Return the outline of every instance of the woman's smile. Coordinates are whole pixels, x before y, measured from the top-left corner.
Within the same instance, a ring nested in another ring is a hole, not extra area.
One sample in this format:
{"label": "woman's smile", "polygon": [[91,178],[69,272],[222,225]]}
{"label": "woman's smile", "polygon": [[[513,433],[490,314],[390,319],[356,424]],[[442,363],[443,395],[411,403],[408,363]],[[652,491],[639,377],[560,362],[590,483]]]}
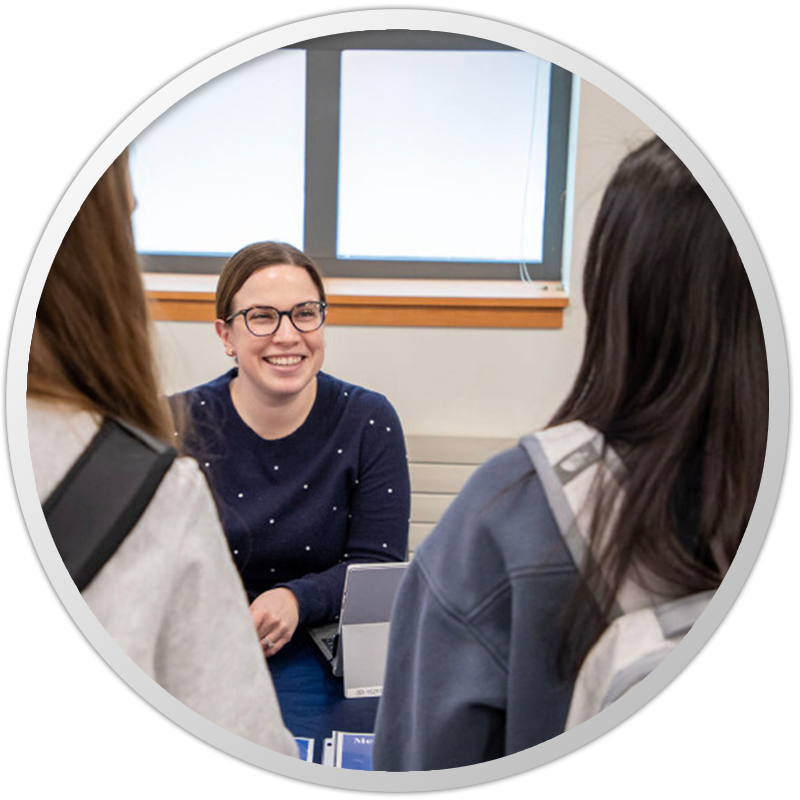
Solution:
{"label": "woman's smile", "polygon": [[[303,408],[307,405],[306,401],[315,395],[315,379],[322,365],[324,356],[324,327],[308,332],[300,332],[287,316],[280,317],[277,329],[269,335],[255,336],[248,329],[242,316],[220,326],[220,331],[227,349],[236,354],[239,370],[238,379],[240,396],[258,397],[274,402],[298,401]],[[276,265],[263,268],[249,277],[234,297],[233,310],[262,306],[267,306],[282,311],[307,303],[321,300],[318,290],[305,269],[291,265]]]}
{"label": "woman's smile", "polygon": [[264,359],[269,365],[283,369],[288,368],[293,368],[299,366],[304,360],[307,357],[303,355],[281,355],[279,356],[267,356]]}

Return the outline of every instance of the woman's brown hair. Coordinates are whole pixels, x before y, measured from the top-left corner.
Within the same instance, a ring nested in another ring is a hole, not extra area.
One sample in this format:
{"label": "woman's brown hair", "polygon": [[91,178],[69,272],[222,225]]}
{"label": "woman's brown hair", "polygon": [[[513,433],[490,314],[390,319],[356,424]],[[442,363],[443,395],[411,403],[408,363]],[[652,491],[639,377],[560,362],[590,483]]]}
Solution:
{"label": "woman's brown hair", "polygon": [[[550,424],[581,420],[604,434],[606,444],[619,452],[627,468],[619,510],[613,508],[616,499],[611,487],[599,487],[594,496],[595,512],[591,535],[599,538],[616,519],[597,567],[609,577],[610,592],[601,611],[607,612],[625,577],[650,573],[671,587],[676,595],[717,588],[736,554],[756,500],[766,451],[769,389],[766,351],[758,308],[740,256],[721,217],[688,168],[659,138],[650,140],[623,160],[605,193],[589,245],[584,276],[587,329],[583,359],[572,390]],[[569,632],[575,654],[576,634]]]}
{"label": "woman's brown hair", "polygon": [[324,285],[319,269],[312,259],[300,250],[286,243],[269,241],[251,244],[242,248],[227,260],[218,280],[216,294],[216,314],[218,319],[225,320],[233,313],[232,305],[234,296],[254,273],[266,267],[282,265],[299,266],[307,271],[319,293],[319,299],[325,303],[326,299]]}
{"label": "woman's brown hair", "polygon": [[172,427],[167,405],[159,390],[150,338],[151,324],[133,240],[131,214],[133,202],[128,165],[127,150],[116,159],[92,189],[71,224],[55,256],[38,305],[29,358],[27,388],[28,396],[63,402],[100,414],[115,416],[159,438],[169,439]]}

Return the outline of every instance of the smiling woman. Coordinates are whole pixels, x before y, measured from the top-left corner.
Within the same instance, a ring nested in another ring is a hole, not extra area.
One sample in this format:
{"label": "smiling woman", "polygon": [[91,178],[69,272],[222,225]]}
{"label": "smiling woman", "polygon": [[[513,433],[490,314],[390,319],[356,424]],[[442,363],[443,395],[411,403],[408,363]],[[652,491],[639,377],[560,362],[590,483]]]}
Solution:
{"label": "smiling woman", "polygon": [[[307,270],[288,262],[258,269],[246,280],[230,300],[231,309],[220,308],[220,317],[214,324],[229,356],[237,358],[240,372],[231,387],[234,405],[248,425],[263,438],[273,440],[292,433],[307,417],[316,397],[316,378],[324,359],[324,299]],[[232,281],[230,276],[237,273],[237,262],[232,260],[233,267],[222,274],[220,285]]]}
{"label": "smiling woman", "polygon": [[337,617],[348,563],[403,560],[407,550],[410,491],[404,437],[398,416],[384,396],[323,374],[326,298],[320,273],[311,258],[288,244],[265,242],[247,246],[230,258],[220,276],[216,297],[216,331],[229,357],[236,359],[236,367],[218,378],[172,399],[186,422],[183,449],[197,459],[209,479],[231,549],[251,601],[251,613],[267,656],[275,655],[292,640],[298,626],[328,623]]}

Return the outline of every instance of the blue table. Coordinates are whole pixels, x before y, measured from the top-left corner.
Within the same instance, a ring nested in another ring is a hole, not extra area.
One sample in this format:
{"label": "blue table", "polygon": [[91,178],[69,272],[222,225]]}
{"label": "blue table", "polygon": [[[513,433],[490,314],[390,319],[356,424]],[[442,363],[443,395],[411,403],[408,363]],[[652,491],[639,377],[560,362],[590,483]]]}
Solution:
{"label": "blue table", "polygon": [[314,738],[314,762],[322,763],[323,740],[334,730],[362,733],[373,733],[379,698],[374,697],[346,699],[344,695],[343,679],[334,677],[330,667],[306,631],[299,631],[290,643],[268,661],[286,726],[297,737]]}

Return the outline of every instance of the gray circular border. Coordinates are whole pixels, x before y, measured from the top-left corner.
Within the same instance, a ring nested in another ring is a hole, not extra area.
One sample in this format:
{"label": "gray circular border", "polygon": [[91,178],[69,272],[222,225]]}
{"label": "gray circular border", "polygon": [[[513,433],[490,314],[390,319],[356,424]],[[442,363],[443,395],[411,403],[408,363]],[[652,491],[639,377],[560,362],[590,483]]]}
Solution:
{"label": "gray circular border", "polygon": [[[783,472],[789,429],[789,374],[786,346],[778,303],[763,257],[740,209],[706,158],[679,128],[647,98],[606,68],[561,44],[514,26],[473,16],[441,11],[393,9],[346,12],[295,22],[252,37],[216,53],[175,78],[135,109],[99,146],[67,190],[49,222],[35,252],[19,300],[10,343],[7,379],[7,428],[13,474],[23,514],[42,565],[59,598],[84,635],[112,669],[152,706],[188,731],[221,750],[250,763],[292,778],[339,788],[400,792],[458,788],[510,776],[543,764],[577,749],[621,723],[661,691],[689,662],[710,637],[736,599],[756,559],[774,511]],[[54,546],[38,500],[28,447],[25,399],[27,362],[36,308],[48,271],[62,238],[88,192],[118,154],[158,116],[191,91],[216,76],[256,56],[299,41],[332,34],[383,28],[448,31],[497,41],[540,56],[584,78],[628,108],[657,133],[690,168],[716,206],[733,237],[746,268],[759,307],[768,355],[770,396],[767,452],[760,491],[737,558],[706,612],[674,653],[645,681],[606,710],[577,728],[528,750],[491,762],[457,769],[404,773],[370,773],[328,768],[301,762],[273,753],[216,726],[176,700],[135,666],[90,612],[70,578]]]}

